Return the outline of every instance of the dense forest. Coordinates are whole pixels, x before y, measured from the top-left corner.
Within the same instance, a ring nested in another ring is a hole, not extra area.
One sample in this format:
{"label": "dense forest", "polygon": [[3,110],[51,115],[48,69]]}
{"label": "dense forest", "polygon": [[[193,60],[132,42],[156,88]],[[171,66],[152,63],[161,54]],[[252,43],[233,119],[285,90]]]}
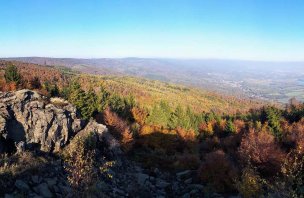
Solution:
{"label": "dense forest", "polygon": [[302,197],[304,192],[303,180],[304,146],[304,104],[293,97],[285,107],[260,101],[251,101],[198,90],[182,86],[128,77],[109,77],[80,74],[64,68],[59,68],[14,62],[0,61],[0,87],[1,91],[9,91],[26,88],[36,90],[48,97],[62,97],[76,106],[80,117],[87,120],[93,119],[106,125],[121,143],[126,154],[131,159],[142,164],[146,167],[154,167],[173,172],[184,170],[197,170],[197,177],[200,182],[208,187],[211,192],[217,192],[224,195],[238,193],[244,197],[267,197],[271,196],[284,197]]}

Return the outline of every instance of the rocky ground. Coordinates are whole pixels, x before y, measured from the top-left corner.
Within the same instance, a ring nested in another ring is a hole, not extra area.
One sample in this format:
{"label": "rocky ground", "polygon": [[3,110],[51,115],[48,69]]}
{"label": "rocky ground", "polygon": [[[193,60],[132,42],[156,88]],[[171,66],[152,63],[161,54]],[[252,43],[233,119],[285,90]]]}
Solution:
{"label": "rocky ground", "polygon": [[[195,171],[187,170],[177,173],[173,173],[163,172],[157,169],[144,169],[140,165],[127,159],[127,158],[120,149],[120,145],[110,133],[104,125],[99,124],[92,120],[88,123],[78,118],[76,110],[72,105],[61,99],[48,99],[33,91],[27,90],[6,93],[0,92],[0,153],[16,153],[33,152],[33,164],[35,159],[41,159],[42,163],[40,165],[29,170],[19,170],[18,174],[8,176],[0,172],[0,181],[2,181],[0,188],[0,195],[7,198],[14,197],[78,197],[68,183],[66,173],[63,167],[63,160],[55,154],[68,144],[70,139],[76,135],[80,135],[89,131],[98,134],[99,139],[99,143],[105,145],[106,149],[103,151],[115,161],[115,165],[109,169],[113,179],[99,180],[92,191],[90,197],[180,197],[188,198],[193,197],[221,197],[216,194],[208,195],[207,189],[196,180],[195,175]],[[1,169],[5,168],[6,163],[3,159],[0,164]]]}
{"label": "rocky ground", "polygon": [[[186,198],[191,197],[203,197],[204,186],[198,184],[194,184],[192,180],[192,171],[188,170],[178,173],[175,175],[168,175],[168,173],[162,173],[157,170],[153,172],[143,169],[129,162],[127,169],[126,167],[115,167],[111,169],[113,176],[112,180],[99,181],[96,185],[94,192],[89,196],[94,197],[174,197],[182,197]],[[26,174],[15,179],[15,182],[10,191],[6,193],[4,197],[8,198],[13,197],[75,197],[75,194],[67,181],[60,161],[56,161],[48,166],[48,171],[41,172],[38,174]]]}

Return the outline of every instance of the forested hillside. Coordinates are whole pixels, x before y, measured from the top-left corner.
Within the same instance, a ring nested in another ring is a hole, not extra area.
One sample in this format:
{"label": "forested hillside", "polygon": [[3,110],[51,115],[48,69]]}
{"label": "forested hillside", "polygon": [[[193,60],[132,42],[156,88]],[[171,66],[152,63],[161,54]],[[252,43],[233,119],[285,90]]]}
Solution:
{"label": "forested hillside", "polygon": [[[252,108],[260,107],[265,102],[254,100],[242,99],[205,90],[196,88],[193,88],[176,84],[161,82],[163,81],[150,80],[143,78],[102,75],[97,75],[79,74],[75,71],[63,67],[45,66],[29,63],[24,63],[16,61],[11,63],[17,66],[23,77],[21,86],[24,87],[31,88],[30,82],[38,78],[40,79],[40,83],[42,88],[46,86],[56,86],[60,88],[66,87],[73,79],[77,78],[83,89],[88,90],[91,88],[98,92],[101,85],[110,92],[123,96],[133,96],[138,103],[143,107],[150,109],[156,104],[164,101],[168,103],[170,107],[175,108],[179,105],[185,107],[189,107],[196,113],[209,112],[213,111],[220,114],[225,113],[230,113],[245,112]],[[4,67],[10,62],[2,61],[0,63],[1,74],[4,75]],[[3,85],[2,90],[6,89]]]}
{"label": "forested hillside", "polygon": [[6,60],[17,60],[30,63],[43,64],[47,64],[59,66],[65,66],[83,72],[93,74],[114,74],[124,76],[126,75],[145,78],[149,79],[194,86],[206,90],[219,92],[243,98],[263,99],[272,101],[287,102],[292,97],[296,97],[303,102],[303,81],[304,75],[303,70],[304,62],[283,62],[231,60],[211,59],[195,59],[137,58],[110,58],[88,59],[62,58],[32,57],[22,57],[20,58],[11,58]]}
{"label": "forested hillside", "polygon": [[[85,120],[94,119],[98,122],[106,125],[111,133],[120,143],[126,156],[131,160],[150,170],[154,176],[158,174],[158,170],[167,171],[169,175],[185,171],[178,175],[185,176],[182,183],[186,186],[199,183],[199,190],[193,193],[187,192],[189,197],[205,197],[239,195],[243,197],[303,197],[304,129],[304,104],[293,98],[285,108],[275,106],[267,103],[236,99],[232,97],[177,85],[131,77],[97,76],[75,73],[69,70],[18,63],[2,62],[1,70],[1,91],[7,91],[25,88],[34,89],[49,97],[59,96],[64,98],[76,107],[78,116]],[[165,191],[168,196],[173,196],[174,189],[180,189],[168,185]],[[91,183],[87,183],[84,188],[74,184],[74,190],[88,190]],[[85,163],[92,163],[89,155],[83,156]],[[63,106],[60,100],[55,105]],[[69,173],[74,171],[69,169]]]}

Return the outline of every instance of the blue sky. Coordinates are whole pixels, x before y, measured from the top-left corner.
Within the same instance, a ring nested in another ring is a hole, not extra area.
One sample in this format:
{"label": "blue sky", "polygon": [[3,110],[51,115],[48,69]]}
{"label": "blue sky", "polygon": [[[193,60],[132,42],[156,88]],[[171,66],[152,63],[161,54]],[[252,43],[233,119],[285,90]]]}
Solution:
{"label": "blue sky", "polygon": [[0,6],[0,57],[34,56],[92,58],[107,57],[159,57],[182,58],[219,58],[261,60],[277,60],[300,61],[304,60],[304,0],[298,0],[84,0],[2,0]]}

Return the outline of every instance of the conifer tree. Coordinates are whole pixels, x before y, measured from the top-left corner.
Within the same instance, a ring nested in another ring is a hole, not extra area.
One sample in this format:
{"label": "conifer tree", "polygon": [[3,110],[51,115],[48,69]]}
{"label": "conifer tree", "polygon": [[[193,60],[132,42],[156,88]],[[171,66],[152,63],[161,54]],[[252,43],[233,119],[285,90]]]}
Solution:
{"label": "conifer tree", "polygon": [[97,97],[93,89],[91,87],[84,97],[84,103],[82,107],[81,108],[81,113],[83,117],[83,118],[88,119],[93,116],[93,113],[97,111]]}
{"label": "conifer tree", "polygon": [[16,85],[19,85],[21,82],[21,75],[20,75],[16,66],[12,64],[10,64],[6,67],[4,76],[7,83],[11,83],[12,82],[16,83]]}
{"label": "conifer tree", "polygon": [[56,83],[53,87],[52,85],[49,91],[50,93],[50,94],[52,97],[57,96],[59,96],[59,89]]}
{"label": "conifer tree", "polygon": [[232,119],[229,119],[226,123],[225,130],[227,134],[231,134],[236,133],[236,129],[232,121]]}
{"label": "conifer tree", "polygon": [[98,97],[97,108],[99,112],[102,112],[108,107],[111,94],[102,86],[100,88],[100,93],[99,91]]}
{"label": "conifer tree", "polygon": [[149,116],[147,120],[147,123],[153,124],[166,127],[168,126],[169,121],[171,114],[171,109],[166,101],[162,101],[158,104],[154,105],[151,111],[150,112]]}
{"label": "conifer tree", "polygon": [[71,92],[69,96],[69,100],[72,104],[76,106],[76,107],[79,111],[82,117],[83,112],[82,110],[86,104],[85,102],[86,94],[81,88],[80,84],[76,81],[72,83],[71,88]]}

